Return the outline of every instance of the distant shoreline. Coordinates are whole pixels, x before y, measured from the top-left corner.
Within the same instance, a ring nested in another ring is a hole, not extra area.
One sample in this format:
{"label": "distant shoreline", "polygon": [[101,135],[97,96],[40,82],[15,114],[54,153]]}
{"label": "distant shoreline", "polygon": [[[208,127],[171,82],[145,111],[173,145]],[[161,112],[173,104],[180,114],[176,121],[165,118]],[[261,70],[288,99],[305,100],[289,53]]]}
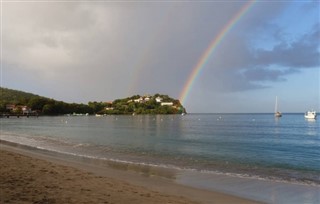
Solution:
{"label": "distant shoreline", "polygon": [[[19,117],[32,116],[30,117],[39,116],[49,116],[47,117],[54,116],[52,117],[59,116],[96,116],[96,114],[71,114],[59,114],[55,115],[37,114],[16,114],[0,113],[1,118],[2,117],[11,116],[9,117],[14,117],[21,116]],[[185,113],[185,115],[228,115],[273,115],[275,114],[271,112],[259,113],[201,113],[191,112],[189,113]],[[305,112],[284,112],[283,115],[295,115],[299,114],[304,115]],[[150,115],[182,115],[178,113],[172,114],[161,114],[157,113],[155,114],[137,114],[136,116],[141,115],[139,116]],[[127,116],[131,116],[134,114],[130,114],[129,113],[125,114],[105,114],[101,116],[113,116],[122,115]]]}

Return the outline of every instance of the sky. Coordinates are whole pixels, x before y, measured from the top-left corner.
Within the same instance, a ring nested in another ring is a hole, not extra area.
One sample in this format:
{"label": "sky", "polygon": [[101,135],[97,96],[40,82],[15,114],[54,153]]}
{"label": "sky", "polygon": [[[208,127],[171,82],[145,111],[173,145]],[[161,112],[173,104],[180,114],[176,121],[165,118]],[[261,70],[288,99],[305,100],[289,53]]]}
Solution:
{"label": "sky", "polygon": [[[276,95],[278,99],[278,109],[282,112],[304,112],[310,108],[320,112],[320,1],[183,1],[73,1],[67,0],[49,1],[11,1],[1,0],[1,86],[33,93],[65,102],[87,103],[91,101],[109,101],[134,95],[157,94],[166,94],[181,101],[189,113],[274,113]],[[193,71],[212,42],[220,35],[219,42],[208,56],[188,87],[187,83]],[[230,25],[240,11],[249,3],[250,7]]]}

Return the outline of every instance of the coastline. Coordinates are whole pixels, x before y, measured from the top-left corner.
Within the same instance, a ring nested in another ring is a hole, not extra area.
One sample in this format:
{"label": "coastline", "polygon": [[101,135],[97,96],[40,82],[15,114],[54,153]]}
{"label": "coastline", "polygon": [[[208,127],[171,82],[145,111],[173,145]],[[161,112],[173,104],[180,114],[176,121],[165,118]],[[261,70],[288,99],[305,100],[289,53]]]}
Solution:
{"label": "coastline", "polygon": [[223,193],[200,189],[187,186],[176,183],[169,177],[174,177],[174,172],[164,171],[157,169],[132,170],[125,166],[117,165],[110,167],[99,165],[85,161],[75,161],[71,159],[59,157],[17,147],[6,145],[1,142],[0,150],[1,168],[1,202],[6,203],[18,202],[33,203],[41,202],[54,203],[86,203],[90,202],[97,203],[184,203],[201,203],[205,204],[214,203],[260,203],[251,200]]}

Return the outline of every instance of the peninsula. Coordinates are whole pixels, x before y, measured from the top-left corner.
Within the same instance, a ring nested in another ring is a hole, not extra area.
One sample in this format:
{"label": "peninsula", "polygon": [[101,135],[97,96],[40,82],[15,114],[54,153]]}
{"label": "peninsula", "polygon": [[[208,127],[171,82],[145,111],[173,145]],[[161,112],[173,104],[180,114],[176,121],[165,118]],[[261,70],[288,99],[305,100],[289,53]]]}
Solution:
{"label": "peninsula", "polygon": [[139,114],[179,114],[186,113],[186,109],[181,104],[179,100],[172,98],[167,95],[160,94],[150,95],[142,95],[144,96],[136,95],[107,102],[98,102],[94,101],[87,104],[69,103],[64,102],[21,91],[0,87],[1,94],[0,105],[0,113],[3,114],[23,115],[34,114],[44,115],[83,114],[87,115],[92,114],[102,115],[109,114],[132,114],[130,115]]}

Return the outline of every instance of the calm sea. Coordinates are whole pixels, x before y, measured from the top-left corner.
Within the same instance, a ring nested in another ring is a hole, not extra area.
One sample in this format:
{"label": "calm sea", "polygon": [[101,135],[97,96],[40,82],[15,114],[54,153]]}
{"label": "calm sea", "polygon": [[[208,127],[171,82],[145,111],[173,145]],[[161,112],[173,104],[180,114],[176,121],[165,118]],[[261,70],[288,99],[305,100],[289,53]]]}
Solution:
{"label": "calm sea", "polygon": [[303,114],[284,114],[282,118],[275,119],[273,114],[188,114],[183,116],[177,115],[109,116],[104,117],[86,116],[73,116],[26,118],[1,118],[1,135],[0,139],[46,150],[85,157],[123,162],[142,164],[184,170],[192,174],[199,172],[207,174],[213,173],[221,175],[229,175],[240,178],[255,178],[259,180],[278,181],[301,184],[318,188],[320,184],[320,135],[319,120],[305,120]]}

